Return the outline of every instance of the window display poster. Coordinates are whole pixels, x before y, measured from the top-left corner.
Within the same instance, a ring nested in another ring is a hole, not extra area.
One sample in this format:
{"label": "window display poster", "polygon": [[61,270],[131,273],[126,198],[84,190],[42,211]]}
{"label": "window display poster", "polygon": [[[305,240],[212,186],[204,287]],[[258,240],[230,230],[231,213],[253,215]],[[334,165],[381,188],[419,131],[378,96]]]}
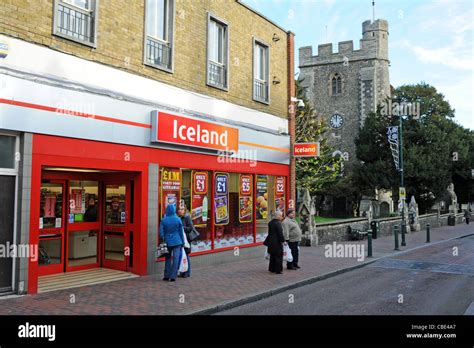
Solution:
{"label": "window display poster", "polygon": [[239,200],[239,222],[243,223],[253,222],[253,202],[252,198],[253,194],[253,177],[250,175],[240,175],[240,188],[239,193],[240,191]]}
{"label": "window display poster", "polygon": [[267,175],[258,175],[256,185],[256,216],[257,220],[266,220],[268,215],[267,216],[268,206],[268,190]]}
{"label": "window display poster", "polygon": [[286,211],[285,202],[285,190],[286,192],[285,183],[285,177],[276,177],[275,182],[275,209],[281,211],[285,216],[285,209]]}
{"label": "window display poster", "polygon": [[216,173],[214,179],[214,189],[215,195],[214,199],[215,221],[215,225],[225,225],[229,223],[229,210],[228,206],[229,202],[228,196],[229,192],[228,188],[229,176],[227,173]]}
{"label": "window display poster", "polygon": [[176,168],[164,168],[161,172],[161,189],[162,197],[161,195],[162,208],[162,212],[161,216],[165,216],[166,207],[170,204],[174,204],[178,209],[178,204],[180,200],[181,182],[181,170]]}
{"label": "window display poster", "polygon": [[85,190],[79,189],[72,189],[71,192],[70,207],[71,213],[76,214],[84,214],[85,212]]}
{"label": "window display poster", "polygon": [[214,206],[216,214],[215,219],[215,224],[218,225],[223,225],[228,224],[229,220],[228,209],[228,197],[226,194],[225,196],[221,196],[215,197],[214,202]]}
{"label": "window display poster", "polygon": [[46,218],[54,218],[55,216],[56,199],[56,195],[54,194],[49,194],[45,196],[44,213],[43,217]]}
{"label": "window display poster", "polygon": [[193,221],[193,225],[199,227],[204,227],[207,225],[208,217],[208,173],[206,172],[193,172],[192,177],[192,181],[193,193],[191,201],[191,216]]}

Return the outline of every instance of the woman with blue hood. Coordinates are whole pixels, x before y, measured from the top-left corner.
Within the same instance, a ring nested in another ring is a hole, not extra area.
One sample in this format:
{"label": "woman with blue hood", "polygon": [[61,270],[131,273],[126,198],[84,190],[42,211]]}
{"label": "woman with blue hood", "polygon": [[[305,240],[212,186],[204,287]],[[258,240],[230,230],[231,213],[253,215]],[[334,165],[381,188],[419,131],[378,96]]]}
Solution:
{"label": "woman with blue hood", "polygon": [[160,239],[166,243],[169,252],[166,256],[164,275],[163,281],[175,281],[176,279],[180,263],[181,255],[181,249],[184,245],[183,232],[183,228],[181,220],[176,214],[176,208],[174,204],[169,204],[166,208],[166,213],[160,224]]}

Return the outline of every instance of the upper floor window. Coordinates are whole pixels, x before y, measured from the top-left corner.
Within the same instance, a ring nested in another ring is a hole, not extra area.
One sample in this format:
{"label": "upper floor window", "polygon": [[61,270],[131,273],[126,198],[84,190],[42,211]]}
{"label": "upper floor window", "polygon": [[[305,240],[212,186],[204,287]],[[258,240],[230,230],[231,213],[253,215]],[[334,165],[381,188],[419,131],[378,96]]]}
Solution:
{"label": "upper floor window", "polygon": [[268,103],[269,101],[269,50],[268,46],[258,41],[254,41],[254,58],[253,56],[254,65],[253,72],[254,70],[253,87],[253,98],[258,101]]}
{"label": "upper floor window", "polygon": [[207,84],[222,89],[228,89],[228,25],[225,23],[209,15],[208,20],[208,51],[207,58],[208,56],[207,69]]}
{"label": "upper floor window", "polygon": [[146,0],[145,51],[145,63],[168,71],[172,69],[172,52],[173,30],[174,0]]}
{"label": "upper floor window", "polygon": [[10,172],[17,171],[18,167],[18,163],[19,145],[16,136],[13,136],[0,134],[0,172]]}
{"label": "upper floor window", "polygon": [[337,73],[333,75],[331,81],[331,87],[332,95],[334,96],[342,94],[342,80],[341,76]]}
{"label": "upper floor window", "polygon": [[74,41],[94,47],[96,46],[97,20],[97,16],[98,0],[55,0],[54,27],[54,34]]}

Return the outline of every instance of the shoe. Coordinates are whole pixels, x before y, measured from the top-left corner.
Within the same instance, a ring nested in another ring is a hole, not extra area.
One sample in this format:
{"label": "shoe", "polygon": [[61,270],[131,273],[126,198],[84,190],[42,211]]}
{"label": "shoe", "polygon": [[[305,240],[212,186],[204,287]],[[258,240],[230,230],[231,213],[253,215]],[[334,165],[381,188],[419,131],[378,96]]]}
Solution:
{"label": "shoe", "polygon": [[293,266],[289,267],[286,268],[289,270],[297,270],[297,268]]}
{"label": "shoe", "polygon": [[164,276],[163,281],[168,281],[171,279],[166,277],[165,277]]}
{"label": "shoe", "polygon": [[274,272],[277,274],[283,274],[283,272]]}
{"label": "shoe", "polygon": [[302,268],[299,266],[293,266],[296,267],[298,269]]}
{"label": "shoe", "polygon": [[169,279],[170,282],[175,282],[177,280],[175,279]]}

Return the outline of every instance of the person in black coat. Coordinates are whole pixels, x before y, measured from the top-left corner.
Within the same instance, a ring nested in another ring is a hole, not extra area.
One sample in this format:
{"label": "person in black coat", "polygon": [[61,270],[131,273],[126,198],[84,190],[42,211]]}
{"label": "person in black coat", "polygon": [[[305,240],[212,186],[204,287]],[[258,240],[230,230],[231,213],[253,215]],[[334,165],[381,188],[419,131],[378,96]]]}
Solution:
{"label": "person in black coat", "polygon": [[268,227],[268,235],[265,241],[264,245],[266,245],[270,256],[269,271],[278,274],[282,274],[283,268],[283,245],[285,241],[283,233],[283,229],[281,221],[283,216],[281,211],[277,210],[273,219],[269,222]]}
{"label": "person in black coat", "polygon": [[[190,214],[186,212],[186,207],[182,206],[184,207],[180,207],[178,211],[178,215],[181,219],[183,226],[184,233],[186,234],[186,238],[188,241],[190,244],[189,239],[190,241],[189,235],[194,228],[192,221],[191,215]],[[182,278],[186,278],[191,276],[191,267],[189,254],[191,253],[191,248],[184,248],[185,250],[186,255],[188,263],[188,269],[185,273],[180,273],[178,276]]]}

